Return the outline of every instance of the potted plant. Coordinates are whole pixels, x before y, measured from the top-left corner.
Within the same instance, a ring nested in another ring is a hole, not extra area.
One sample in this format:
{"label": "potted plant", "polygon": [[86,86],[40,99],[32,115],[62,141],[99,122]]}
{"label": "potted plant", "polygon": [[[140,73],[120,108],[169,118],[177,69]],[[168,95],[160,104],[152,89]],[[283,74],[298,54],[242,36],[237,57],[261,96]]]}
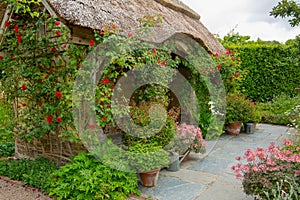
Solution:
{"label": "potted plant", "polygon": [[160,169],[168,166],[170,162],[170,159],[169,152],[165,151],[161,146],[157,146],[154,144],[148,143],[144,143],[140,142],[142,143],[137,143],[133,146],[128,147],[128,157],[130,165],[138,172],[143,186],[150,187],[155,186],[157,182],[160,170]]}
{"label": "potted plant", "polygon": [[226,132],[233,135],[236,135],[240,133],[241,125],[242,127],[242,122],[248,121],[248,117],[251,112],[251,103],[253,103],[249,100],[243,95],[233,93],[231,94],[227,94],[226,99],[227,103],[226,112],[225,125],[226,123]]}
{"label": "potted plant", "polygon": [[189,153],[192,151],[196,153],[202,152],[205,148],[205,141],[202,136],[202,134],[200,128],[193,125],[189,125],[185,123],[181,123],[183,124],[177,125],[177,133],[173,141],[173,147],[174,151],[179,153],[181,162],[182,161],[186,161],[188,158]]}

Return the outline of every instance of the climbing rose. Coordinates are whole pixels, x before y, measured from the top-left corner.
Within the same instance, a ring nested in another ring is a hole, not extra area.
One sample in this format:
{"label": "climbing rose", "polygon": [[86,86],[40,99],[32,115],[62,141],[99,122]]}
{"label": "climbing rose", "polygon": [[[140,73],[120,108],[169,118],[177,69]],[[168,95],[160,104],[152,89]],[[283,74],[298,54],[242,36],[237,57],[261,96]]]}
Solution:
{"label": "climbing rose", "polygon": [[105,78],[102,80],[102,83],[109,83],[110,82],[109,79]]}
{"label": "climbing rose", "polygon": [[94,130],[95,126],[93,125],[89,125],[89,128],[92,130]]}
{"label": "climbing rose", "polygon": [[115,87],[113,84],[112,86],[109,87],[113,90]]}
{"label": "climbing rose", "polygon": [[132,37],[132,34],[130,33],[128,33],[128,37]]}
{"label": "climbing rose", "polygon": [[43,102],[39,102],[38,105],[41,106],[43,105]]}
{"label": "climbing rose", "polygon": [[217,57],[220,55],[217,53],[214,55]]}
{"label": "climbing rose", "polygon": [[17,39],[20,44],[22,41],[22,36],[21,35],[17,35]]}
{"label": "climbing rose", "polygon": [[58,91],[55,92],[57,98],[62,98],[62,93]]}
{"label": "climbing rose", "polygon": [[38,82],[41,83],[42,81],[41,77],[40,79],[39,77]]}
{"label": "climbing rose", "polygon": [[161,62],[161,66],[166,66],[166,62],[164,61],[165,62]]}
{"label": "climbing rose", "polygon": [[26,85],[22,85],[22,89],[23,91],[27,89],[27,86]]}
{"label": "climbing rose", "polygon": [[26,29],[28,27],[25,25],[24,24],[23,29]]}
{"label": "climbing rose", "polygon": [[95,41],[94,40],[90,40],[90,46],[94,46],[95,45]]}
{"label": "climbing rose", "polygon": [[236,59],[233,57],[230,59],[233,61]]}
{"label": "climbing rose", "polygon": [[61,36],[61,32],[60,31],[56,31],[56,34],[59,38]]}
{"label": "climbing rose", "polygon": [[51,50],[53,53],[57,50],[56,49],[55,47],[52,47]]}
{"label": "climbing rose", "polygon": [[3,56],[0,56],[0,60],[4,59],[3,58]]}
{"label": "climbing rose", "polygon": [[99,32],[100,35],[103,35],[104,33],[102,29],[100,29]]}
{"label": "climbing rose", "polygon": [[221,69],[221,65],[219,63],[216,68],[217,72],[218,71]]}
{"label": "climbing rose", "polygon": [[9,27],[10,26],[10,22],[8,21],[5,22],[5,27]]}
{"label": "climbing rose", "polygon": [[157,52],[155,48],[154,50],[153,48],[152,53],[156,54]]}
{"label": "climbing rose", "polygon": [[47,116],[47,118],[48,124],[52,124],[53,123],[52,116],[48,115],[50,116]]}
{"label": "climbing rose", "polygon": [[14,32],[17,33],[18,33],[19,29],[19,27],[17,26],[14,27]]}
{"label": "climbing rose", "polygon": [[102,120],[105,121],[107,120],[107,117],[104,116],[103,118],[102,116]]}
{"label": "climbing rose", "polygon": [[54,23],[56,24],[55,25],[59,26],[60,24],[60,22],[58,21]]}
{"label": "climbing rose", "polygon": [[62,121],[63,120],[59,117],[56,118],[57,122],[61,123]]}

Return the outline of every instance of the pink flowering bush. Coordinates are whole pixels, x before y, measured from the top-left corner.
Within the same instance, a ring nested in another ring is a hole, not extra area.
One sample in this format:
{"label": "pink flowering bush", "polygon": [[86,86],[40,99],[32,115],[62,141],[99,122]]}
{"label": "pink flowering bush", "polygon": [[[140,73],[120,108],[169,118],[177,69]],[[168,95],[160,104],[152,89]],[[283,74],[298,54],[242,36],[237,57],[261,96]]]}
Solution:
{"label": "pink flowering bush", "polygon": [[283,147],[276,146],[272,142],[269,147],[265,148],[257,148],[256,150],[246,149],[243,157],[239,157],[235,158],[240,162],[238,164],[232,167],[237,179],[242,179],[243,183],[244,192],[249,195],[256,195],[264,199],[273,199],[276,197],[271,195],[274,194],[274,190],[280,190],[281,197],[285,197],[287,193],[293,193],[288,196],[293,196],[292,199],[298,197],[300,193],[299,182],[300,184],[300,144],[295,145],[292,141],[286,140],[285,139]]}
{"label": "pink flowering bush", "polygon": [[183,123],[177,126],[177,135],[175,144],[177,149],[181,152],[184,151],[188,150],[191,151],[198,153],[204,150],[205,142],[205,141],[202,136],[202,133],[199,127],[195,127],[194,125],[189,125],[185,123]]}

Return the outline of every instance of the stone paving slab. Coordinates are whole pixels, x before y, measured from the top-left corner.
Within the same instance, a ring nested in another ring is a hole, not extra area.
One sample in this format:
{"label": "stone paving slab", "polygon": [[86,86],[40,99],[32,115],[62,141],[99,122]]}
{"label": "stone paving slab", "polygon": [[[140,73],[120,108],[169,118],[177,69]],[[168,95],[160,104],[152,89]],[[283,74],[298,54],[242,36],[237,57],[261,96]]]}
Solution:
{"label": "stone paving slab", "polygon": [[236,156],[242,156],[247,148],[255,149],[258,147],[267,147],[272,141],[279,145],[280,145],[287,136],[287,127],[264,124],[258,124],[258,130],[253,134],[242,133],[237,136],[223,134],[218,141],[207,141],[206,153],[200,154],[191,153],[190,156],[189,161],[182,163],[179,171],[175,172],[170,172],[166,170],[161,171],[157,186],[150,188],[141,187],[142,194],[150,195],[161,200],[252,200],[255,198],[244,195],[241,181],[236,179],[234,174],[231,170],[231,166],[235,165],[238,162],[235,160]]}

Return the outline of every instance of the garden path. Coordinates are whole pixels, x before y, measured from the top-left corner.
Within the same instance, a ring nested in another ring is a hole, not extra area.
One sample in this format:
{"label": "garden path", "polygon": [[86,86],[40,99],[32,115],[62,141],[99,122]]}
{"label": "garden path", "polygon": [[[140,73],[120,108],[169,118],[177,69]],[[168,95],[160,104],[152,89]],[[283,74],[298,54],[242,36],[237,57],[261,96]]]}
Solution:
{"label": "garden path", "polygon": [[283,140],[288,137],[288,128],[285,126],[280,126],[264,124],[259,124],[256,131],[252,134],[241,133],[236,136],[225,134],[222,135],[218,141],[208,141],[205,154],[191,154],[188,161],[181,164],[181,169],[176,172],[172,172],[165,170],[161,170],[157,186],[151,188],[147,188],[140,186],[143,194],[150,195],[161,200],[253,200],[254,198],[245,194],[243,190],[241,181],[236,179],[234,174],[231,170],[231,166],[235,165],[237,162],[235,158],[244,154],[244,150],[248,148],[255,149],[258,147],[267,147],[272,142],[281,145]]}

